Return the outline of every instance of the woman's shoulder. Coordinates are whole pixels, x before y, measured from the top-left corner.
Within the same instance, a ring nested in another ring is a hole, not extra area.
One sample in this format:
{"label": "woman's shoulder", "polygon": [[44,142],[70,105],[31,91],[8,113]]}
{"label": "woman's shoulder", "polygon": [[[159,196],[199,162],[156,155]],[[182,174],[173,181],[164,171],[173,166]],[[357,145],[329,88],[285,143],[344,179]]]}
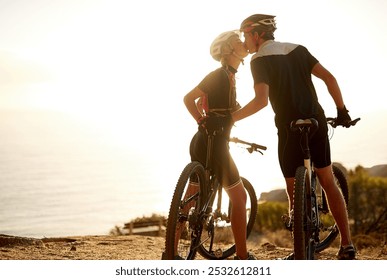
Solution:
{"label": "woman's shoulder", "polygon": [[228,76],[226,71],[224,71],[223,66],[212,71],[199,83],[198,87],[203,91],[207,93],[214,91],[226,85],[226,87],[229,81]]}
{"label": "woman's shoulder", "polygon": [[210,72],[208,75],[213,75],[211,76],[218,75],[223,75],[225,72],[226,74],[225,69],[224,67],[220,67]]}
{"label": "woman's shoulder", "polygon": [[220,67],[210,72],[205,78],[205,79],[218,80],[228,79],[227,71],[226,71],[224,67]]}

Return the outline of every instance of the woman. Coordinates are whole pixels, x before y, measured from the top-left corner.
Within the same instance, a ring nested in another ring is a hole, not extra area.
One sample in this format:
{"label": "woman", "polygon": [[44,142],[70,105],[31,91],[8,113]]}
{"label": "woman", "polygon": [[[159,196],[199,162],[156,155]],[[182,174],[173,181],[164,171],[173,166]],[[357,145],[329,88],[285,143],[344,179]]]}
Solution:
{"label": "woman", "polygon": [[211,72],[192,90],[184,97],[184,102],[188,110],[199,126],[198,132],[194,136],[191,142],[190,149],[191,161],[200,161],[203,165],[206,162],[207,140],[206,128],[216,129],[223,132],[216,135],[214,139],[213,157],[212,166],[214,171],[218,178],[220,183],[227,193],[233,205],[231,213],[231,226],[234,236],[236,247],[236,254],[235,259],[256,259],[253,255],[247,252],[246,243],[246,202],[247,196],[237,168],[230,154],[228,146],[228,141],[233,124],[231,121],[231,113],[238,109],[239,105],[236,100],[235,75],[240,64],[248,54],[245,46],[241,41],[237,32],[233,31],[229,31],[221,34],[211,43],[210,52],[212,57],[221,63],[221,67]]}

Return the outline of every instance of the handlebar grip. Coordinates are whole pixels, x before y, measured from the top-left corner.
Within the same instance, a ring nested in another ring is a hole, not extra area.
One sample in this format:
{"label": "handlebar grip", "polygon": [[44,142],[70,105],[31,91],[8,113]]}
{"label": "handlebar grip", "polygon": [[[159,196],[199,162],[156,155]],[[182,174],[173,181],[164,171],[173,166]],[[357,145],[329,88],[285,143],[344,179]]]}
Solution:
{"label": "handlebar grip", "polygon": [[336,121],[338,119],[334,118],[328,117],[330,118],[326,118],[327,122],[334,128],[335,128],[339,125],[346,127],[355,126],[357,122],[361,120],[361,118],[357,118],[347,123],[347,125],[341,124],[337,124]]}
{"label": "handlebar grip", "polygon": [[356,125],[357,122],[361,120],[361,118],[356,118],[356,119],[351,121],[351,122],[348,123],[352,126]]}
{"label": "handlebar grip", "polygon": [[250,143],[252,144],[250,145],[256,149],[265,150],[267,150],[267,147],[265,146],[259,145],[254,143]]}
{"label": "handlebar grip", "polygon": [[233,137],[228,140],[231,142],[238,143],[251,146],[254,150],[267,150],[267,147],[265,146],[260,145],[253,143],[248,142],[238,139],[240,138]]}

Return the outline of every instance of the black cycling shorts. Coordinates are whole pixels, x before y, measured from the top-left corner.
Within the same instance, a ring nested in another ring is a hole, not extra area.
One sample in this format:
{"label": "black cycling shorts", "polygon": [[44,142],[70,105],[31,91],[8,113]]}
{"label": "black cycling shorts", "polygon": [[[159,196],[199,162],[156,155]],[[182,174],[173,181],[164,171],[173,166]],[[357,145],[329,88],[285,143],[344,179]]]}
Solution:
{"label": "black cycling shorts", "polygon": [[[238,170],[233,160],[229,151],[228,137],[224,135],[215,136],[213,146],[212,166],[214,173],[217,177],[220,183],[223,187],[227,187],[232,185],[236,183],[240,178]],[[206,163],[207,149],[207,136],[203,131],[198,131],[193,137],[191,141],[190,147],[190,151],[191,161],[199,161],[204,167]]]}
{"label": "black cycling shorts", "polygon": [[[304,161],[301,143],[301,135],[299,131],[291,131],[291,130],[289,125],[278,130],[278,154],[280,167],[285,178],[290,178],[294,177],[298,166],[304,165]],[[317,130],[310,134],[309,141],[311,155],[314,167],[319,168],[323,168],[329,166],[331,163],[331,156],[330,145],[328,135],[328,129],[325,117],[318,119],[319,125]]]}

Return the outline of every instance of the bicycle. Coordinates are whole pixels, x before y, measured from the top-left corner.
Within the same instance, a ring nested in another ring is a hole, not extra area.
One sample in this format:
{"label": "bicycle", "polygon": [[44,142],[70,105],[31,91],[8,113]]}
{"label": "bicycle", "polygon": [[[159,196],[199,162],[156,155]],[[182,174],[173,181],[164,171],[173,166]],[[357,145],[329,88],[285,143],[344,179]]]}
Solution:
{"label": "bicycle", "polygon": [[[198,252],[203,258],[214,260],[226,259],[236,252],[235,245],[228,242],[233,236],[230,224],[231,203],[228,199],[227,195],[217,180],[216,176],[213,172],[210,164],[212,155],[213,143],[213,139],[218,132],[208,133],[207,158],[205,166],[195,161],[189,163],[182,172],[178,180],[172,199],[167,222],[165,248],[162,259],[174,259],[193,260]],[[258,209],[258,206],[256,194],[250,182],[245,178],[241,177],[248,197],[246,206],[247,212],[247,237],[249,236],[253,228]],[[251,153],[257,151],[263,154],[260,150],[266,150],[266,147],[254,143],[250,143],[236,138],[230,138],[229,142],[239,143],[246,146],[245,148]]]}
{"label": "bicycle", "polygon": [[[304,156],[304,165],[297,168],[295,176],[295,181],[293,199],[294,204],[293,209],[292,228],[294,247],[293,259],[309,260],[313,260],[315,255],[328,247],[338,235],[339,231],[330,212],[325,192],[319,183],[313,168],[313,162],[310,154],[308,136],[312,129],[318,126],[318,121],[314,119],[295,120],[291,124],[291,130],[299,130],[301,134],[301,143]],[[348,185],[344,174],[337,166],[333,165],[333,171],[336,183],[341,191],[341,192],[348,207]],[[327,122],[334,128],[338,125],[335,118],[327,118]],[[348,123],[346,127],[354,126],[360,119],[360,117]]]}

